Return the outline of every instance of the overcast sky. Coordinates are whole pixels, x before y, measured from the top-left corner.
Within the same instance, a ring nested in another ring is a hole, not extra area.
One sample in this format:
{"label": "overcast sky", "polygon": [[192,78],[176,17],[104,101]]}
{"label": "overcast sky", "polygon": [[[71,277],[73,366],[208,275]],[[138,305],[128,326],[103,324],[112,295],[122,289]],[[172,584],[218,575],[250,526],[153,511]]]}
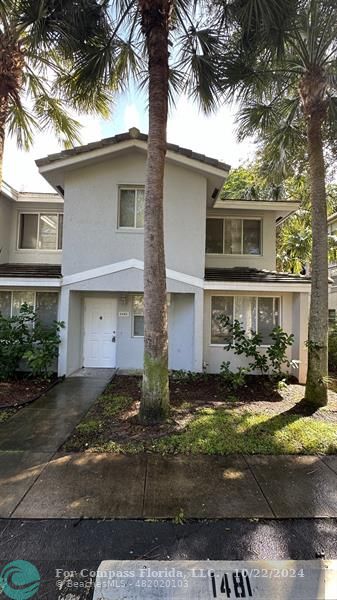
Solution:
{"label": "overcast sky", "polygon": [[[194,104],[185,97],[181,97],[178,101],[176,107],[171,109],[168,124],[168,141],[224,161],[235,167],[254,157],[254,147],[251,141],[239,144],[236,140],[234,110],[228,106],[222,107],[217,113],[207,117],[202,114]],[[5,146],[4,169],[4,180],[19,191],[51,191],[50,187],[39,174],[35,164],[35,160],[62,149],[51,132],[47,132],[43,134],[36,135],[34,146],[29,153],[18,151],[14,139],[7,138]],[[146,103],[144,98],[133,92],[122,95],[117,101],[111,118],[107,121],[89,116],[79,118],[83,125],[81,136],[83,144],[87,143],[125,131],[134,126],[139,128],[143,132],[147,133],[147,120]]]}

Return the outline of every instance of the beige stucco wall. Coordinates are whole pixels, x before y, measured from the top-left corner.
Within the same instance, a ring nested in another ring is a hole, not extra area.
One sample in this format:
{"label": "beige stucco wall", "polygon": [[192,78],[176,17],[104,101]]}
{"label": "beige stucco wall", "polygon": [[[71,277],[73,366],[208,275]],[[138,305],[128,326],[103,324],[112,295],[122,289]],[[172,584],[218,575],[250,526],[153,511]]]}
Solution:
{"label": "beige stucco wall", "polygon": [[207,211],[207,217],[236,217],[243,218],[247,217],[254,218],[262,218],[262,254],[258,256],[252,255],[237,255],[233,256],[229,255],[216,255],[206,254],[206,267],[216,268],[227,267],[225,268],[238,267],[245,267],[274,270],[276,266],[276,227],[275,220],[276,216],[273,211],[258,211],[254,210],[254,204],[252,201],[252,210],[213,209]]}
{"label": "beige stucco wall", "polygon": [[12,209],[9,227],[10,236],[9,247],[9,262],[18,263],[36,263],[61,264],[62,260],[62,251],[40,250],[26,250],[18,248],[18,239],[19,217],[20,212],[24,213],[45,212],[54,214],[59,212],[63,212],[63,203],[47,203],[15,202]]}
{"label": "beige stucco wall", "polygon": [[306,368],[306,354],[305,342],[307,331],[308,307],[308,294],[304,293],[285,293],[253,291],[248,292],[228,292],[206,291],[204,305],[204,360],[206,364],[207,371],[213,373],[219,372],[222,361],[230,361],[230,367],[234,371],[241,367],[246,366],[247,360],[241,356],[237,356],[231,351],[225,351],[222,345],[211,345],[211,297],[215,295],[226,295],[231,296],[235,295],[256,296],[277,296],[281,298],[281,326],[288,334],[293,333],[295,337],[294,345],[288,349],[288,355],[289,359],[300,361],[299,368],[292,371],[302,384],[305,380]]}
{"label": "beige stucco wall", "polygon": [[[63,272],[66,275],[133,258],[143,260],[143,231],[126,232],[117,229],[118,207],[118,189],[121,184],[145,184],[146,156],[134,150],[123,156],[107,160],[72,171],[65,174],[65,210]],[[167,164],[165,174],[164,199],[164,215],[166,264],[168,268],[199,277],[203,277],[204,267],[206,194],[206,177],[175,164]]]}

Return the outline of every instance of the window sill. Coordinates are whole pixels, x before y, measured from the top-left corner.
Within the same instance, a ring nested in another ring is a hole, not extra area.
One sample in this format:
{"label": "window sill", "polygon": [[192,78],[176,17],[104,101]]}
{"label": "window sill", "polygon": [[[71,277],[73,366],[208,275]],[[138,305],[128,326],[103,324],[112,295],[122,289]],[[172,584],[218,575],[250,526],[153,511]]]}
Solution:
{"label": "window sill", "polygon": [[36,253],[40,252],[47,253],[62,253],[62,249],[35,249],[37,248],[29,249],[17,248],[16,251],[16,253],[24,253],[22,254],[31,253]]}
{"label": "window sill", "polygon": [[116,233],[123,234],[123,233],[130,234],[144,234],[144,228],[116,228],[115,231]]}
{"label": "window sill", "polygon": [[263,258],[264,254],[225,254],[209,253],[205,253],[206,258],[207,257],[215,257],[226,258],[230,257],[237,258]]}

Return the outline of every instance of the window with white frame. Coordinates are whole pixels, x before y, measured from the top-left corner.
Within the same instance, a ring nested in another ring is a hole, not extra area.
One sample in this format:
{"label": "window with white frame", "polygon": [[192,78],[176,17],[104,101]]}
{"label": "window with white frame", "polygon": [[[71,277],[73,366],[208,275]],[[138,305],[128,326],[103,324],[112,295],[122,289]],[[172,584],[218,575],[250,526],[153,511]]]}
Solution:
{"label": "window with white frame", "polygon": [[63,224],[63,213],[19,213],[19,224],[18,249],[57,250],[62,250]]}
{"label": "window with white frame", "polygon": [[144,299],[143,295],[135,295],[132,299],[132,333],[133,337],[144,337]]}
{"label": "window with white frame", "polygon": [[15,316],[19,314],[22,305],[26,304],[34,309],[37,313],[42,323],[46,326],[52,325],[53,321],[57,320],[58,298],[58,293],[54,292],[37,292],[29,290],[12,291],[8,290],[0,290],[0,314],[5,317]]}
{"label": "window with white frame", "polygon": [[144,187],[138,186],[136,187],[119,187],[119,200],[118,223],[119,229],[144,229],[144,210],[145,192]]}
{"label": "window with white frame", "polygon": [[206,253],[211,254],[240,255],[261,255],[262,249],[262,223],[261,219],[227,217],[223,218],[206,218]]}
{"label": "window with white frame", "polygon": [[272,341],[270,335],[274,327],[280,325],[280,297],[235,296],[213,296],[211,300],[211,344],[224,344],[230,340],[230,332],[220,323],[219,319],[220,315],[224,315],[230,318],[230,322],[237,320],[241,322],[249,335],[250,330],[256,332],[262,337],[262,345],[269,345]]}

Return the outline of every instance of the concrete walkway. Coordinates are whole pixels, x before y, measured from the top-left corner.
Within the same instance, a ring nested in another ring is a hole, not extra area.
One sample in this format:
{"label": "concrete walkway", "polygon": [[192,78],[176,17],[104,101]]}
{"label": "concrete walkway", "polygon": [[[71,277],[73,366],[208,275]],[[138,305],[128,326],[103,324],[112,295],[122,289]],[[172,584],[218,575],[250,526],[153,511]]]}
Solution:
{"label": "concrete walkway", "polygon": [[112,377],[113,370],[83,370],[55,387],[37,401],[0,426],[0,518],[143,518],[148,519],[175,518],[180,514],[181,518],[264,518],[337,517],[337,456],[320,457],[316,456],[171,456],[165,457],[150,454],[131,456],[107,454],[74,453],[70,454],[60,453],[59,449]]}
{"label": "concrete walkway", "polygon": [[99,394],[104,390],[114,373],[113,369],[99,369],[76,373],[74,377],[70,377],[53,388],[39,399],[15,415],[0,427],[0,516],[9,516],[25,496],[46,466],[94,402]]}
{"label": "concrete walkway", "polygon": [[1,458],[0,517],[29,518],[176,518],[180,512],[182,518],[264,518],[337,517],[337,456],[321,459],[316,456],[225,457],[187,456],[162,457],[155,455],[128,456],[108,454],[56,454],[49,462],[46,454],[11,453],[6,457],[3,452]]}

